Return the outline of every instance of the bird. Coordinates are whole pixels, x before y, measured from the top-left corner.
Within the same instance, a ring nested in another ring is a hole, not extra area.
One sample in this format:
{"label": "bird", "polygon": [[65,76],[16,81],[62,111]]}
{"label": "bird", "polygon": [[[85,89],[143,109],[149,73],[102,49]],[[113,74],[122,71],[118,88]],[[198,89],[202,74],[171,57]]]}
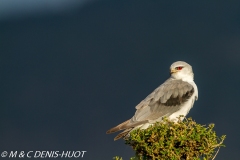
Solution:
{"label": "bird", "polygon": [[131,131],[139,128],[141,129],[145,129],[157,122],[161,122],[165,116],[169,121],[178,122],[180,116],[181,122],[189,112],[192,107],[193,107],[194,103],[198,98],[198,90],[197,86],[194,81],[194,74],[192,68],[192,66],[187,63],[183,61],[175,61],[170,67],[170,77],[162,84],[158,87],[143,100],[135,107],[136,111],[134,115],[131,119],[127,120],[120,124],[110,129],[106,133],[108,134],[124,130],[124,131],[118,134],[114,139],[114,141],[122,138],[125,139],[129,136]]}

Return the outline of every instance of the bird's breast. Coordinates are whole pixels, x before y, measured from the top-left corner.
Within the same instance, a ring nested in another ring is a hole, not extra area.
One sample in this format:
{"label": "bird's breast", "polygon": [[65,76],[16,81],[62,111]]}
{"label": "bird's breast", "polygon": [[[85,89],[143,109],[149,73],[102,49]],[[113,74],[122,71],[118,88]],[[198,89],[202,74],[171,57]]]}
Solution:
{"label": "bird's breast", "polygon": [[[175,122],[179,121],[178,120],[178,117],[181,115],[186,116],[189,112],[190,110],[193,106],[195,99],[195,94],[193,94],[189,99],[189,100],[182,104],[179,110],[175,112],[169,116],[169,119]],[[182,120],[184,119],[182,118],[181,118]]]}

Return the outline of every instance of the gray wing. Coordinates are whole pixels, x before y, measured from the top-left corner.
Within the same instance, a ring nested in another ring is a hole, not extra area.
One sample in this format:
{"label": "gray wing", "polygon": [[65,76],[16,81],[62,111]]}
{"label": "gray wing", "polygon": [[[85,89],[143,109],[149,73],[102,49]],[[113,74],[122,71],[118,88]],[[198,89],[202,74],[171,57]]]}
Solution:
{"label": "gray wing", "polygon": [[132,127],[137,126],[134,124],[139,124],[139,123],[153,120],[157,119],[161,117],[168,116],[177,111],[180,109],[182,103],[186,102],[193,94],[194,90],[193,86],[187,82],[181,80],[177,80],[170,78],[157,88],[148,96],[136,106],[137,111],[136,111],[135,115],[131,118],[129,124],[128,122],[127,128],[131,126]]}
{"label": "gray wing", "polygon": [[134,127],[148,122],[152,120],[155,120],[161,117],[168,116],[177,111],[180,109],[182,103],[186,102],[193,94],[194,92],[194,87],[190,84],[186,82],[181,80],[177,80],[170,78],[157,88],[149,95],[142,101],[136,106],[137,111],[136,111],[134,116],[130,119],[107,131],[107,134],[116,132],[120,130],[126,129],[130,129],[119,134],[116,138],[117,139],[118,139],[124,136]]}

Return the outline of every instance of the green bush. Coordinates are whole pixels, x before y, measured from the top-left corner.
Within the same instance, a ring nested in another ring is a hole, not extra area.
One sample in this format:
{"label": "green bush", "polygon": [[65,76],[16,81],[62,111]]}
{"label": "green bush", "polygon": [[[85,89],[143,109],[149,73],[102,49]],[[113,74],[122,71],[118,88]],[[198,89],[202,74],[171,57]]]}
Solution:
{"label": "green bush", "polygon": [[[165,118],[162,123],[157,123],[144,130],[136,129],[130,133],[130,137],[125,140],[125,143],[131,146],[135,151],[136,157],[130,159],[151,160],[201,160],[199,159],[207,160],[214,159],[219,150],[220,147],[224,146],[223,142],[227,135],[224,135],[219,138],[213,130],[215,124],[211,124],[207,126],[198,124],[190,118],[184,120],[177,123],[172,122]],[[121,157],[114,157],[115,160],[121,160]]]}

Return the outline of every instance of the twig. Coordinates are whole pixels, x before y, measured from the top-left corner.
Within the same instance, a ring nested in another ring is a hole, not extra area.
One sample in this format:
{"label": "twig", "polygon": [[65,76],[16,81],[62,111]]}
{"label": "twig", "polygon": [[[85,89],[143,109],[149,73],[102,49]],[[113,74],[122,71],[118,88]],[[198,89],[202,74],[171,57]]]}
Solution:
{"label": "twig", "polygon": [[220,149],[220,145],[222,144],[224,139],[222,139],[222,141],[218,144],[219,146],[217,151],[212,160],[214,160],[216,157]]}
{"label": "twig", "polygon": [[220,146],[217,151],[212,160],[214,160],[216,157],[220,149]]}

